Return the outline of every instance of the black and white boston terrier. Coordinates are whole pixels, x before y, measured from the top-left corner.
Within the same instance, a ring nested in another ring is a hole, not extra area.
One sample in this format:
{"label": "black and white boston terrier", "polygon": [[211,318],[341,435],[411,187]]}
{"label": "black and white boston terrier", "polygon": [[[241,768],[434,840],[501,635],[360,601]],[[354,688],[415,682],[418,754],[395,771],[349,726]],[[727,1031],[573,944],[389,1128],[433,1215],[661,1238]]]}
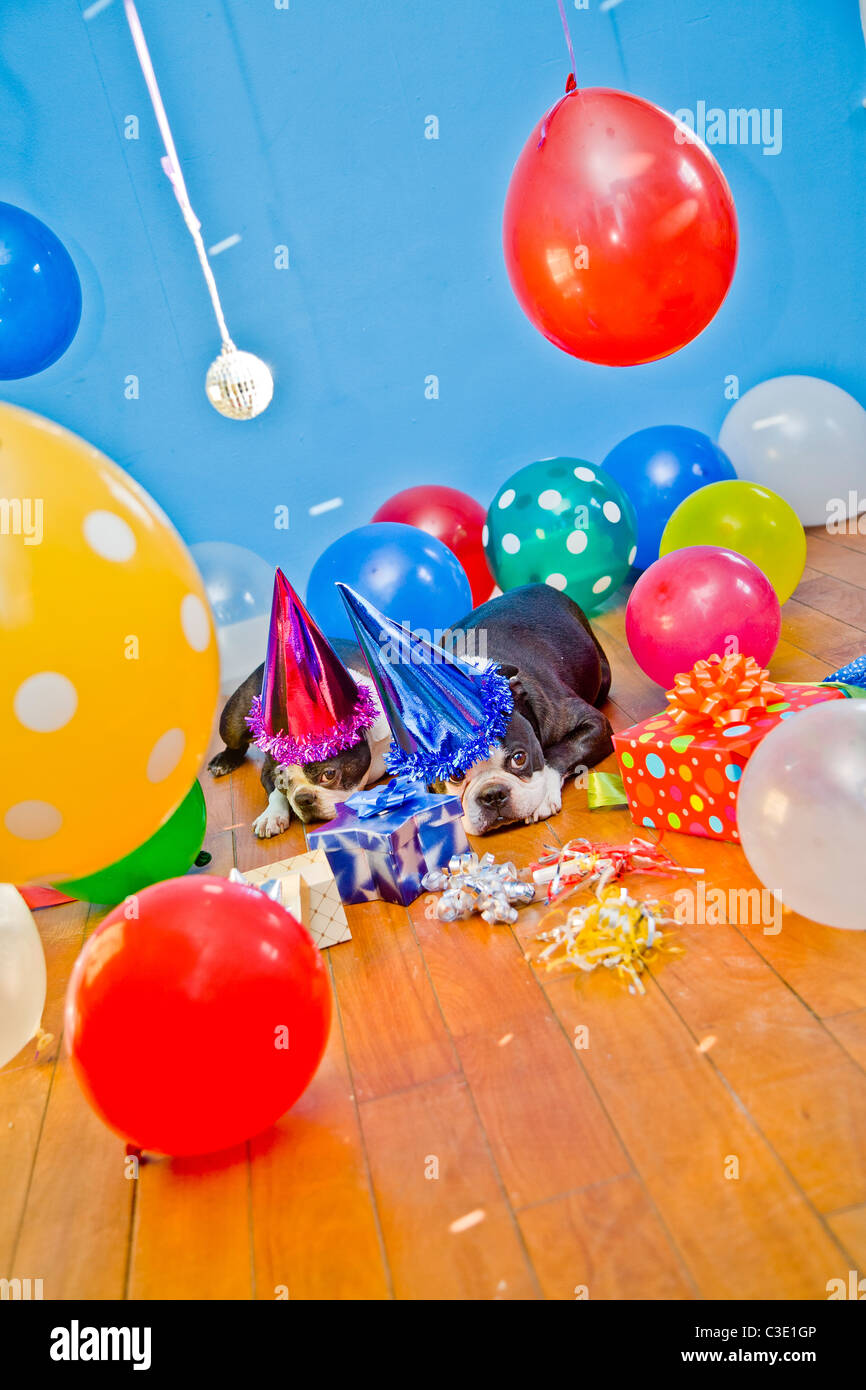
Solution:
{"label": "black and white boston terrier", "polygon": [[[599,711],[610,689],[610,667],[582,609],[564,594],[543,583],[516,588],[481,605],[444,634],[443,645],[460,655],[491,659],[509,680],[516,703],[501,743],[487,759],[474,765],[460,782],[448,783],[448,789],[462,798],[466,832],[480,836],[505,823],[542,820],[560,811],[563,781],[595,764],[612,752],[612,734],[607,718]],[[253,825],[261,839],[287,831],[293,813],[305,824],[332,818],[340,801],[386,775],[384,757],[391,737],[383,714],[355,746],[323,762],[284,766],[265,754],[261,778],[269,803]],[[224,775],[241,765],[252,740],[245,718],[262,684],[262,665],[230,696],[220,719],[220,733],[227,746],[208,765],[214,777]],[[336,639],[331,644],[358,684],[364,683],[376,693],[357,646]]]}
{"label": "black and white boston terrier", "polygon": [[611,680],[609,663],[582,610],[568,596],[543,583],[514,589],[479,606],[446,633],[442,644],[459,655],[472,654],[494,661],[511,683],[515,706],[501,743],[485,761],[475,764],[460,782],[447,783],[448,789],[461,796],[467,833],[481,835],[505,823],[539,821],[560,811],[563,781],[603,760],[613,749],[611,726],[599,707],[607,700]]}
{"label": "black and white boston terrier", "polygon": [[[332,819],[338,804],[353,793],[381,779],[385,774],[384,754],[390,743],[390,732],[374,687],[357,645],[341,639],[331,639],[331,645],[358,685],[365,685],[372,693],[379,715],[374,724],[362,734],[358,743],[324,761],[300,765],[280,763],[269,754],[265,754],[261,772],[261,782],[268,795],[268,805],[252,824],[257,837],[267,838],[281,834],[289,828],[292,812],[305,824]],[[229,698],[221,715],[219,733],[227,746],[209,762],[209,771],[217,778],[241,766],[252,740],[251,732],[245,721],[253,700],[261,692],[264,670],[263,662]]]}

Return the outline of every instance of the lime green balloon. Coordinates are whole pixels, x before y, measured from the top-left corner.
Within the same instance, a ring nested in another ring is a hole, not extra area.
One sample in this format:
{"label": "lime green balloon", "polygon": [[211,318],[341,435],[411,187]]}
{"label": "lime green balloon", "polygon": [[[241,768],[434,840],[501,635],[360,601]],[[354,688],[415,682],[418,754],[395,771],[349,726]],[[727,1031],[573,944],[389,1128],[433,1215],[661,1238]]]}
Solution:
{"label": "lime green balloon", "polygon": [[578,458],[559,457],[531,463],[514,474],[499,489],[489,509],[483,536],[488,563],[503,592],[528,583],[546,583],[567,594],[587,612],[592,612],[616,591],[627,575],[636,553],[636,520],[633,505],[617,481],[598,466]]}
{"label": "lime green balloon", "polygon": [[753,561],[770,580],[781,604],[790,597],[802,576],[806,560],[806,539],[803,526],[794,510],[784,498],[759,484],[737,479],[708,484],[683,500],[670,517],[661,538],[660,555],[691,546],[712,545],[734,551]]}
{"label": "lime green balloon", "polygon": [[190,868],[200,851],[206,830],[206,811],[204,795],[197,780],[190,791],[170,818],[154,835],[130,854],[94,874],[59,883],[55,886],[69,896],[88,902],[111,906],[157,882],[182,875]]}

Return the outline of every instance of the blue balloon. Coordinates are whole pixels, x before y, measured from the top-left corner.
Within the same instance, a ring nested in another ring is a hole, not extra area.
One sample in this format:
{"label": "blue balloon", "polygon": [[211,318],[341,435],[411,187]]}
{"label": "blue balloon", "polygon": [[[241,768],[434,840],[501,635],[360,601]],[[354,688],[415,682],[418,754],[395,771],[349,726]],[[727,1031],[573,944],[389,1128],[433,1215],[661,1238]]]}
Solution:
{"label": "blue balloon", "polygon": [[76,333],[81,316],[82,300],[79,278],[69,253],[51,229],[34,216],[11,204],[0,202],[0,380],[23,378],[42,371],[53,363],[65,352]]}
{"label": "blue balloon", "polygon": [[736,478],[735,470],[726,454],[704,433],[688,427],[665,425],[643,429],[629,436],[610,451],[602,465],[620,484],[632,502],[637,516],[637,551],[634,562],[635,569],[645,569],[658,559],[662,532],[675,509],[685,498],[707,484]]}
{"label": "blue balloon", "polygon": [[432,638],[471,611],[473,605],[469,580],[457,557],[439,540],[415,527],[401,523],[382,522],[368,524],[351,531],[331,544],[315,563],[307,587],[307,606],[326,636],[356,640],[346,609],[335,586],[338,580],[349,585],[397,623],[407,625],[420,634]]}

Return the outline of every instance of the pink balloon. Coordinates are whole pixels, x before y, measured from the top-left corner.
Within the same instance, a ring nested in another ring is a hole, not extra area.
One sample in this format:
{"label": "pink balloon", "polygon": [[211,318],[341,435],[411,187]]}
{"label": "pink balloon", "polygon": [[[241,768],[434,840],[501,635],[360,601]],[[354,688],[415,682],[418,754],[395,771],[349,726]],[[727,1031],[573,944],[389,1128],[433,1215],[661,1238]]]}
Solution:
{"label": "pink balloon", "polygon": [[781,630],[780,604],[770,581],[753,562],[735,552],[712,546],[693,546],[665,555],[651,565],[635,583],[626,609],[626,635],[630,649],[642,671],[665,688],[673,686],[675,676],[714,653],[724,656],[734,650],[753,657],[759,665],[766,666],[775,650]]}

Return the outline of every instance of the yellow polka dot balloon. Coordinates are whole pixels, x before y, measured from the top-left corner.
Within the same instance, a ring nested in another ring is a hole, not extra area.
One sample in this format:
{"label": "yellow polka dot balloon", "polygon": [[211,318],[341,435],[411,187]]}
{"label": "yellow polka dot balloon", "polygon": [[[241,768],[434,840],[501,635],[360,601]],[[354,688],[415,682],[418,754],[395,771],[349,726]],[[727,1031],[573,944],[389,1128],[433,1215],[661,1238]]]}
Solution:
{"label": "yellow polka dot balloon", "polygon": [[213,624],[200,577],[186,548],[161,508],[124,471],[79,437],[32,413],[0,403],[0,733],[3,749],[0,782],[0,882],[50,881],[91,873],[135,850],[165,822],[189,790],[206,752],[218,695],[218,660]]}

